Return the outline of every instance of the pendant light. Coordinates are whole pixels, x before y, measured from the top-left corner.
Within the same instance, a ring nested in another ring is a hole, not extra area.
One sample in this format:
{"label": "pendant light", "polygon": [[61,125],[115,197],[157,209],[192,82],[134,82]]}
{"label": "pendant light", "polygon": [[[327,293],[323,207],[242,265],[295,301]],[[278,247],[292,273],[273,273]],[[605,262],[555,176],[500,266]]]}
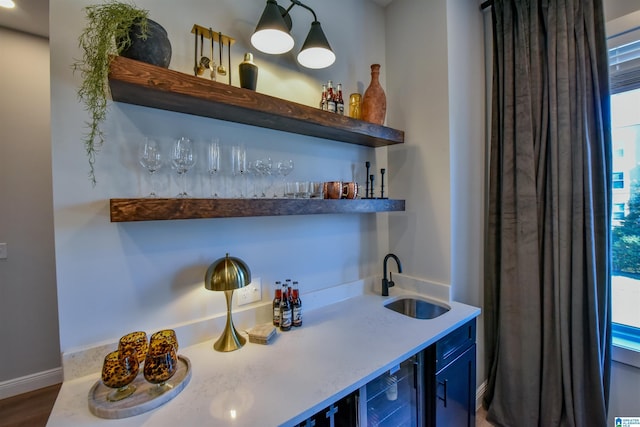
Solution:
{"label": "pendant light", "polygon": [[287,24],[281,12],[282,8],[277,4],[275,0],[267,0],[265,8],[254,33],[251,38],[251,42],[254,47],[260,51],[269,54],[281,54],[290,51],[294,45],[294,41],[292,37],[289,33],[291,26],[291,21]]}
{"label": "pendant light", "polygon": [[269,54],[278,54],[285,53],[292,49],[294,42],[289,32],[293,26],[289,12],[296,4],[308,10],[313,14],[314,20],[302,48],[297,57],[298,62],[305,67],[315,69],[325,68],[333,64],[336,58],[323,31],[314,11],[309,7],[303,4],[298,0],[290,0],[292,4],[286,9],[278,5],[276,0],[267,0],[265,8],[251,39],[251,43],[256,49]]}

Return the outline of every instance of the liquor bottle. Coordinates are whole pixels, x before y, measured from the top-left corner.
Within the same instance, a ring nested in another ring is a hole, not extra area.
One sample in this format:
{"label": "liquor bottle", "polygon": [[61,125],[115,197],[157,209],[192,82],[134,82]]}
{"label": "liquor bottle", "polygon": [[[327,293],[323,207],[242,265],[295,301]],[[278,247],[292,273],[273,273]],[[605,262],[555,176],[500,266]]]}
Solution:
{"label": "liquor bottle", "polygon": [[293,317],[292,324],[294,327],[298,327],[302,326],[302,315],[301,300],[299,295],[299,291],[298,282],[294,280],[293,285],[293,306],[292,313]]}
{"label": "liquor bottle", "polygon": [[324,111],[327,111],[328,106],[327,103],[327,86],[328,85],[324,84],[322,86],[322,92],[320,104],[320,109]]}
{"label": "liquor bottle", "polygon": [[336,105],[336,112],[341,115],[344,115],[344,103],[342,91],[342,85],[340,82],[337,86]]}
{"label": "liquor bottle", "polygon": [[282,297],[281,282],[276,280],[275,284],[276,288],[275,291],[275,295],[272,306],[273,306],[273,325],[277,327],[280,325],[280,304]]}
{"label": "liquor bottle", "polygon": [[286,284],[284,284],[282,288],[282,294],[279,307],[280,309],[280,327],[281,331],[290,331],[292,324],[292,309],[286,289]]}
{"label": "liquor bottle", "polygon": [[335,113],[336,111],[336,103],[335,94],[333,89],[332,82],[333,81],[329,80],[327,86],[327,111]]}

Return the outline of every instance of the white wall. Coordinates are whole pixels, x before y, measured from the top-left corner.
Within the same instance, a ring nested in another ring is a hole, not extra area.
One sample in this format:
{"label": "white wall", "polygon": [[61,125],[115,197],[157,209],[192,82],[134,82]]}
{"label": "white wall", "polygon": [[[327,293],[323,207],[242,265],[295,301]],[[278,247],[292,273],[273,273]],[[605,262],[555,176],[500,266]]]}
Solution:
{"label": "white wall", "polygon": [[[398,174],[392,190],[407,199],[407,215],[390,217],[390,247],[398,254],[412,274],[451,285],[452,295],[455,300],[478,306],[482,304],[484,201],[484,105],[485,93],[482,12],[466,0],[443,0],[427,2],[416,0],[396,0],[387,10],[387,45],[403,47],[399,49],[388,49],[388,65],[393,68],[387,79],[391,102],[401,107],[392,112],[390,117],[406,130],[407,142],[401,147],[389,149],[389,167]],[[482,319],[478,320],[478,385],[484,380]]]}
{"label": "white wall", "polygon": [[[246,261],[254,275],[268,284],[286,277],[300,280],[303,292],[348,282],[377,273],[387,247],[383,215],[332,215],[175,221],[115,224],[109,222],[108,198],[138,196],[148,190],[136,157],[136,145],[146,134],[158,137],[167,148],[173,139],[185,134],[201,143],[212,135],[219,135],[224,144],[245,143],[251,157],[269,155],[275,159],[292,158],[297,166],[290,179],[351,179],[353,165],[362,166],[366,160],[374,161],[377,152],[367,148],[230,123],[112,102],[106,125],[107,141],[98,158],[96,168],[98,183],[93,189],[87,178],[87,165],[81,141],[85,114],[75,95],[81,76],[71,74],[70,64],[80,55],[76,40],[84,24],[82,6],[90,2],[64,0],[51,9],[52,119],[53,175],[57,273],[61,348],[63,352],[112,340],[131,330],[153,330],[209,317],[224,311],[224,296],[203,290],[203,276],[208,265],[227,252]],[[313,72],[297,67],[292,53],[281,58],[255,54],[255,60],[260,69],[258,91],[316,106],[321,83],[329,79],[344,83],[347,95],[369,84],[369,63],[385,63],[384,17],[382,8],[363,0],[344,2],[336,0],[314,3],[315,10],[339,60],[327,70]],[[233,50],[234,74],[243,53],[249,49],[248,40],[263,9],[263,3],[249,0],[204,1],[191,0],[178,4],[143,0],[136,4],[150,10],[150,17],[166,27],[174,50],[170,68],[190,74],[192,68],[193,36],[189,32],[194,23],[213,28],[239,39]],[[297,47],[303,42],[312,18],[303,8],[292,10]],[[192,191],[197,196],[207,195],[204,163],[189,173]],[[179,192],[169,167],[161,171],[162,195],[172,196]]]}
{"label": "white wall", "polygon": [[[54,370],[60,366],[56,291],[51,179],[49,68],[49,47],[46,39],[0,28],[0,92],[2,100],[0,106],[0,242],[7,243],[9,258],[0,261],[0,341],[3,345],[0,367],[0,398],[5,395],[3,391],[9,381],[40,372]],[[37,382],[41,387],[52,383]],[[57,382],[60,378],[59,373],[52,381]]]}

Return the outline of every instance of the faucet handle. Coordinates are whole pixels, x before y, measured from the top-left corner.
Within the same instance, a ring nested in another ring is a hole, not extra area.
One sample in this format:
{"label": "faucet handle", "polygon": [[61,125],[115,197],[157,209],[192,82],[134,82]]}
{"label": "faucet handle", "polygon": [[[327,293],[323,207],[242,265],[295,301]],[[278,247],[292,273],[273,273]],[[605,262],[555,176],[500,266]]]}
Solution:
{"label": "faucet handle", "polygon": [[396,285],[395,284],[392,278],[392,272],[389,272],[389,276],[388,287],[392,287]]}

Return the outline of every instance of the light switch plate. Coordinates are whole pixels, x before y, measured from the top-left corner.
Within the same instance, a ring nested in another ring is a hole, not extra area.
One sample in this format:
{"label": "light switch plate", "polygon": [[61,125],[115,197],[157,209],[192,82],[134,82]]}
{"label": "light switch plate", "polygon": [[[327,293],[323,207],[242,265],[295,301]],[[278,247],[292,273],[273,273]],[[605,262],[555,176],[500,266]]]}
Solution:
{"label": "light switch plate", "polygon": [[260,278],[254,278],[249,285],[237,290],[236,291],[237,304],[239,306],[262,300],[261,299],[261,291],[262,291]]}
{"label": "light switch plate", "polygon": [[8,258],[8,254],[7,245],[6,243],[0,243],[0,259],[6,259]]}

